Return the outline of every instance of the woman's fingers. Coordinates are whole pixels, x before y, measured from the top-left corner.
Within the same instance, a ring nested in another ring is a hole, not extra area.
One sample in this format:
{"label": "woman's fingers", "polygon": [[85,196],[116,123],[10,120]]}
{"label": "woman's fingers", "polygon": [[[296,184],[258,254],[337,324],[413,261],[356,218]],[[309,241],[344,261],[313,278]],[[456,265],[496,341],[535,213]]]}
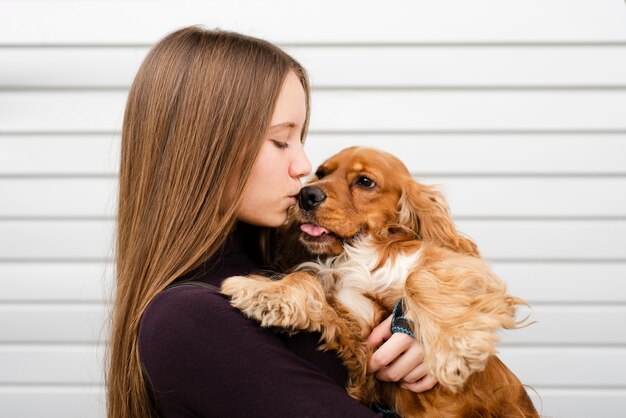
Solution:
{"label": "woman's fingers", "polygon": [[392,316],[390,316],[373,329],[366,342],[366,346],[370,349],[375,350],[368,362],[367,369],[367,374],[376,373],[376,378],[383,381],[397,381],[402,382],[401,386],[406,389],[415,393],[427,391],[438,383],[437,379],[427,373],[424,363],[424,351],[415,338],[400,332],[392,334],[391,329]]}
{"label": "woman's fingers", "polygon": [[416,393],[420,393],[428,390],[433,388],[439,381],[433,376],[428,373],[426,376],[414,383],[402,383],[400,386],[412,392]]}
{"label": "woman's fingers", "polygon": [[424,363],[420,363],[418,366],[413,369],[402,378],[402,382],[407,383],[414,383],[426,376],[427,372],[426,367]]}
{"label": "woman's fingers", "polygon": [[423,356],[422,351],[418,344],[412,344],[392,362],[378,371],[376,374],[376,379],[384,381],[402,381],[412,383],[420,379],[426,374],[425,367],[419,368],[423,363]]}
{"label": "woman's fingers", "polygon": [[402,333],[395,333],[373,353],[368,362],[367,369],[367,373],[375,373],[389,365],[411,347],[416,342],[414,338]]}
{"label": "woman's fingers", "polygon": [[391,324],[392,316],[390,316],[382,322],[373,329],[370,334],[366,342],[367,347],[373,350],[377,348],[383,344],[387,340],[391,337]]}

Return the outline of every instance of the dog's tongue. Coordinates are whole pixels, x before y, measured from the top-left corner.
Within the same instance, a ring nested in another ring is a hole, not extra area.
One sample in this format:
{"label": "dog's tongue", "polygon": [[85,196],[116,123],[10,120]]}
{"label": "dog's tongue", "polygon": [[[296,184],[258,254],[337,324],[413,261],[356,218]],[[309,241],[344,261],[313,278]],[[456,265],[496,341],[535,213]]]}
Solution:
{"label": "dog's tongue", "polygon": [[324,233],[328,233],[329,231],[323,227],[312,224],[302,224],[300,227],[301,230],[306,233],[312,236],[316,237],[321,235]]}

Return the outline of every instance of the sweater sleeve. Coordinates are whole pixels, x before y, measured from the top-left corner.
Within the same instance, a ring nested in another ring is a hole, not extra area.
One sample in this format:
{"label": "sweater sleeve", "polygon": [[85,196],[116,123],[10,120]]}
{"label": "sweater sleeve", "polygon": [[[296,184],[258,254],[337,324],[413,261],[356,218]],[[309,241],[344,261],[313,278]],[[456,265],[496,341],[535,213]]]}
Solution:
{"label": "sweater sleeve", "polygon": [[346,391],[314,365],[299,357],[287,348],[276,334],[245,317],[228,303],[227,299],[206,289],[196,288],[174,288],[162,292],[149,305],[142,318],[138,335],[140,357],[153,389],[159,408],[166,417],[289,417],[382,417],[347,395]]}

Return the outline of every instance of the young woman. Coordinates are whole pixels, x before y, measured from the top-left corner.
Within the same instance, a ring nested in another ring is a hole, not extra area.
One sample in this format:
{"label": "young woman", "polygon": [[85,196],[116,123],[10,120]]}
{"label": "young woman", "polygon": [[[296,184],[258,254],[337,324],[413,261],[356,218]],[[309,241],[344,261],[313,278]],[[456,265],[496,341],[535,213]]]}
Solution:
{"label": "young woman", "polygon": [[[175,282],[191,278],[218,286],[225,277],[251,273],[264,267],[264,232],[285,222],[288,208],[295,204],[302,180],[312,169],[303,149],[309,118],[309,86],[304,69],[292,58],[269,42],[234,33],[191,27],[176,31],[159,42],[146,57],[130,89],[123,125],[116,251],[117,280],[107,370],[108,416],[113,417],[324,417],[381,416],[350,398],[344,390],[347,373],[333,352],[317,351],[319,335],[302,333],[291,336],[264,329],[235,310],[222,295],[198,286],[168,287]],[[419,392],[431,388],[436,381],[425,373],[420,346],[405,334],[390,334],[389,318],[374,330],[367,343],[376,351],[367,369],[381,380],[405,382],[407,389]]]}

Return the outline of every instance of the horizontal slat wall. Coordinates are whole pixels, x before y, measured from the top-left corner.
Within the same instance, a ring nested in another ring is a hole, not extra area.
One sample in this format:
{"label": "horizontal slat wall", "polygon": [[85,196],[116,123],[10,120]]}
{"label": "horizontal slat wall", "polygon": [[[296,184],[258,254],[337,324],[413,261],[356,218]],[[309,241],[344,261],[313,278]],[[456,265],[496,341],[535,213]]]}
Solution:
{"label": "horizontal slat wall", "polygon": [[[552,417],[556,411],[559,416],[577,416],[575,408],[585,404],[583,411],[596,410],[595,414],[589,416],[611,417],[620,416],[611,413],[624,405],[623,398],[626,392],[622,389],[605,389],[606,383],[622,388],[626,385],[625,374],[626,354],[623,349],[605,348],[585,348],[565,349],[512,347],[500,349],[500,357],[526,382],[540,395],[543,402],[542,412],[547,414],[551,405]],[[15,404],[16,397],[23,401],[35,395],[44,399],[64,388],[62,398],[47,407],[54,407],[58,403],[66,408],[64,400],[69,398],[76,408],[99,411],[103,409],[102,392],[93,392],[100,386],[102,347],[77,345],[61,350],[55,345],[45,347],[16,345],[0,349],[0,364],[6,372],[0,378],[0,384],[10,380],[12,385],[1,385],[0,390],[0,401],[2,405]],[[56,383],[53,389],[42,392],[31,386],[33,382],[42,383]],[[553,371],[544,386],[532,382],[537,376],[544,375],[547,368]],[[53,410],[44,416],[58,416]],[[17,369],[18,364],[28,366]],[[593,356],[595,362],[588,361]],[[605,372],[601,376],[597,370]],[[563,410],[568,411],[567,415],[563,414]]]}
{"label": "horizontal slat wall", "polygon": [[[526,308],[520,309],[518,316],[520,320],[528,314],[536,323],[517,330],[503,332],[502,339],[503,344],[522,345],[583,345],[594,344],[615,346],[626,345],[626,327],[621,326],[626,322],[626,306],[605,305],[577,306],[553,304],[545,306],[539,304],[531,309]],[[7,343],[46,343],[50,342],[61,343],[67,342],[76,343],[86,343],[103,342],[108,328],[104,324],[108,314],[109,306],[97,303],[44,303],[39,302],[33,303],[24,302],[3,304],[0,308],[0,327],[4,330],[0,341]],[[575,327],[563,328],[561,319],[565,317],[575,323]],[[614,331],[607,334],[606,328]],[[64,324],[63,328],[59,328],[57,324]]]}
{"label": "horizontal slat wall", "polygon": [[[419,177],[420,182],[437,186],[446,196],[456,219],[472,217],[527,217],[586,218],[609,217],[621,218],[626,211],[626,194],[616,194],[614,190],[626,190],[626,177],[593,177],[583,178],[571,177],[545,178],[529,177],[517,178]],[[50,178],[43,180],[39,178],[0,178],[0,196],[16,196],[0,207],[0,218],[51,217],[102,217],[113,218],[117,201],[117,178],[87,178]],[[493,197],[498,195],[500,199],[494,201]]]}
{"label": "horizontal slat wall", "polygon": [[[488,45],[434,47],[410,45],[356,47],[336,45],[320,47],[312,46],[288,47],[284,49],[305,66],[310,74],[313,86],[317,88],[376,87],[403,88],[409,87],[442,88],[464,87],[469,88],[496,88],[506,86],[519,89],[548,87],[577,88],[626,86],[626,65],[620,56],[626,53],[626,45],[601,46],[577,46],[565,45],[536,47],[520,45],[507,47]],[[11,62],[13,66],[0,68],[0,86],[13,89],[87,88],[127,89],[149,47],[59,47],[0,48],[0,62]],[[440,69],[462,67],[464,72],[442,71]],[[530,67],[529,62],[543,64]],[[335,65],[324,65],[330,61]]]}
{"label": "horizontal slat wall", "polygon": [[[519,131],[626,131],[626,123],[622,109],[626,108],[626,90],[559,91],[516,91],[504,90],[466,91],[378,90],[315,90],[311,99],[316,112],[312,115],[310,129],[314,132],[416,132]],[[0,91],[0,134],[54,132],[110,132],[121,125],[126,95],[123,91]]]}
{"label": "horizontal slat wall", "polygon": [[102,385],[61,385],[51,386],[27,384],[10,386],[0,385],[0,405],[3,411],[19,411],[19,417],[47,417],[52,418],[79,417],[105,417],[105,406],[104,391]]}
{"label": "horizontal slat wall", "polygon": [[[568,387],[579,388],[583,386],[589,386],[598,388],[610,385],[621,387],[626,386],[626,351],[622,348],[592,348],[582,347],[578,348],[518,347],[503,347],[498,351],[501,358],[513,369],[524,382],[534,387]],[[103,355],[103,347],[99,345],[79,344],[61,346],[57,344],[37,345],[12,344],[0,348],[0,365],[4,371],[0,378],[0,384],[13,383],[23,385],[36,382],[47,383],[57,383],[67,385],[102,384],[102,365],[100,360]],[[595,351],[599,357],[593,361],[588,360]],[[544,378],[546,368],[555,372]]]}
{"label": "horizontal slat wall", "polygon": [[[626,245],[626,220],[568,220],[486,219],[484,220],[464,220],[456,222],[459,230],[478,242],[484,256],[493,260],[558,260],[625,261],[624,252]],[[41,260],[52,260],[57,259],[82,261],[106,260],[112,258],[113,235],[113,221],[84,219],[76,220],[32,220],[10,219],[0,221],[0,260],[12,261]],[[59,239],[63,239],[63,246],[59,245]]]}
{"label": "horizontal slat wall", "polygon": [[114,273],[113,228],[121,124],[126,92],[143,57],[154,41],[173,29],[192,23],[241,31],[278,43],[307,67],[313,86],[313,116],[306,148],[314,166],[342,148],[357,144],[375,146],[400,156],[419,181],[442,186],[460,229],[475,239],[495,271],[507,281],[511,292],[527,300],[532,307],[519,309],[520,318],[529,313],[534,325],[502,333],[501,357],[535,391],[530,395],[546,417],[618,417],[626,408],[626,238],[626,78],[626,8],[620,0],[402,1],[389,5],[378,2],[320,2],[300,7],[281,1],[156,2],[147,7],[145,2],[0,1],[0,331],[0,416],[104,417],[103,359]]}
{"label": "horizontal slat wall", "polygon": [[[577,304],[618,305],[626,305],[626,262],[592,263],[573,260],[565,260],[560,262],[550,261],[496,261],[490,262],[494,271],[506,280],[512,293],[525,299],[532,305],[558,305],[573,306]],[[16,261],[5,261],[0,264],[0,302],[31,303],[101,303],[110,299],[115,268],[113,264],[98,261],[64,262],[55,260],[51,262],[42,262],[32,263]]]}
{"label": "horizontal slat wall", "polygon": [[[104,416],[104,399],[102,389],[98,387],[87,387],[71,385],[52,388],[38,387],[30,385],[25,387],[0,388],[0,401],[6,410],[19,410],[22,416],[61,418],[69,416],[85,417],[90,416]],[[622,411],[626,405],[623,399],[626,394],[626,390],[601,390],[570,388],[565,390],[561,389],[541,388],[541,399],[531,390],[531,397],[535,402],[540,410],[545,413],[548,404],[551,412],[550,417],[567,417],[578,416],[611,418],[610,411]],[[39,402],[32,402],[35,398]]]}
{"label": "horizontal slat wall", "polygon": [[112,293],[115,268],[112,263],[96,262],[66,263],[54,261],[47,263],[5,262],[0,263],[0,303],[54,303],[59,304],[66,303],[70,304],[79,303],[102,303],[109,300]]}
{"label": "horizontal slat wall", "polygon": [[432,43],[489,43],[528,42],[540,44],[554,42],[589,43],[623,42],[625,38],[623,22],[626,15],[619,0],[512,0],[505,2],[494,0],[476,0],[470,3],[459,0],[398,0],[392,7],[377,1],[346,0],[341,2],[321,0],[312,5],[296,7],[288,0],[263,1],[231,0],[156,2],[147,7],[143,1],[40,1],[5,0],[0,18],[0,43],[15,45],[65,44],[98,45],[150,43],[177,27],[199,23],[207,26],[240,31],[281,43],[308,43],[319,44],[356,43],[363,44],[427,42]]}
{"label": "horizontal slat wall", "polygon": [[[324,159],[346,147],[354,145],[381,147],[403,159],[408,168],[418,176],[446,175],[481,176],[569,176],[626,176],[626,156],[623,150],[626,133],[519,133],[515,134],[489,133],[388,133],[374,134],[364,133],[309,134],[305,148],[314,167],[320,164]],[[119,137],[109,134],[52,133],[33,135],[0,135],[0,176],[5,178],[19,176],[70,176],[81,175],[114,176],[117,172],[119,160]],[[484,158],[495,154],[499,158]]]}

